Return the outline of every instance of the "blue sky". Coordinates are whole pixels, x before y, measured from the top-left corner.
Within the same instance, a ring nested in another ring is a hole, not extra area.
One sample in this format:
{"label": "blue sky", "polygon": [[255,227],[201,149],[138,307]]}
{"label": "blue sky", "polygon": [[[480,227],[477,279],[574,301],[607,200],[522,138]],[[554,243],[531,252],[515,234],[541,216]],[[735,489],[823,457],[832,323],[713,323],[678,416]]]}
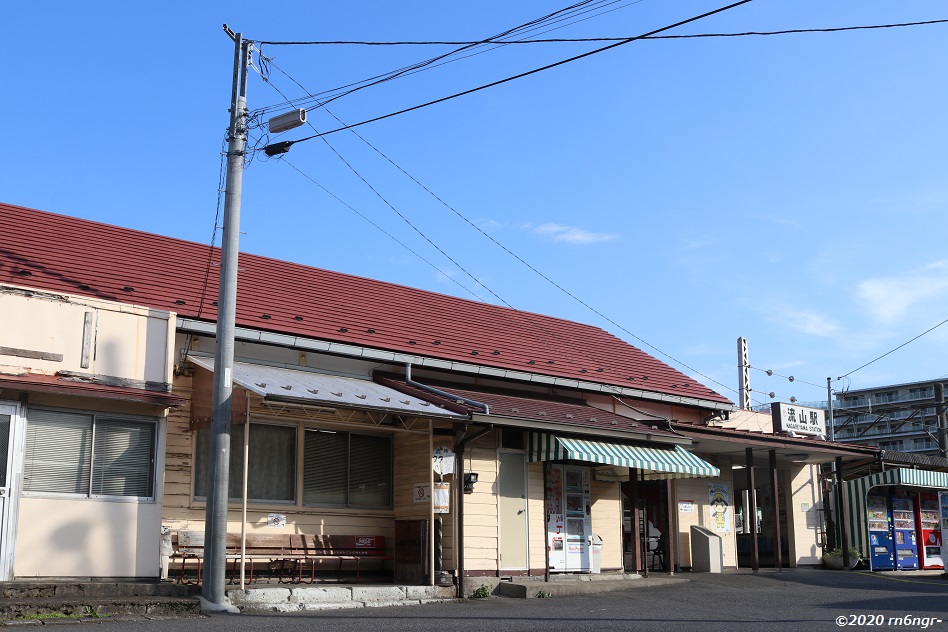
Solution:
{"label": "blue sky", "polygon": [[[447,208],[349,131],[318,139],[298,144],[281,160],[258,155],[243,172],[242,251],[548,314],[597,325],[648,351],[736,401],[738,335],[749,339],[754,401],[825,399],[825,379],[845,375],[948,318],[948,257],[943,246],[948,202],[945,62],[948,24],[835,33],[634,42],[530,77],[358,128],[363,138],[447,203]],[[222,143],[228,119],[233,46],[221,23],[256,41],[375,40],[481,40],[566,6],[568,2],[321,2],[272,5],[256,2],[7,2],[0,23],[8,57],[0,109],[6,121],[1,201],[207,243],[213,234]],[[399,110],[592,50],[602,44],[564,43],[499,47],[349,95],[308,114],[320,132]],[[450,51],[454,47],[262,46],[271,61],[269,84],[251,70],[247,104],[253,110],[358,81]],[[756,1],[669,32],[679,34],[822,28],[948,19],[945,3],[920,0]],[[603,5],[584,20],[542,35],[562,38],[634,36],[722,6],[727,2],[628,0]],[[948,340],[948,324],[833,385],[856,388],[944,377]],[[562,293],[465,223],[456,211],[609,320]],[[396,214],[392,206],[451,258],[440,252]],[[275,140],[300,138],[314,132],[302,127]],[[338,156],[342,156],[384,198],[383,202]]]}

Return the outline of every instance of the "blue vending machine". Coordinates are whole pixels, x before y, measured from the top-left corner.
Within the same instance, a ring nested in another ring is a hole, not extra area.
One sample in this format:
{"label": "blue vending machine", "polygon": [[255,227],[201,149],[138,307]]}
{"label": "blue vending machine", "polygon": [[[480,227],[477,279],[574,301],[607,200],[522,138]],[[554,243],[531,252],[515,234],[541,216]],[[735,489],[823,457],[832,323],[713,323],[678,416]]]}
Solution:
{"label": "blue vending machine", "polygon": [[870,570],[893,570],[895,566],[895,561],[890,519],[890,515],[887,496],[879,493],[869,493],[867,497],[867,517],[869,536]]}
{"label": "blue vending machine", "polygon": [[894,540],[896,559],[896,570],[919,569],[919,563],[917,549],[917,541],[915,520],[912,499],[908,497],[893,496],[891,500]]}

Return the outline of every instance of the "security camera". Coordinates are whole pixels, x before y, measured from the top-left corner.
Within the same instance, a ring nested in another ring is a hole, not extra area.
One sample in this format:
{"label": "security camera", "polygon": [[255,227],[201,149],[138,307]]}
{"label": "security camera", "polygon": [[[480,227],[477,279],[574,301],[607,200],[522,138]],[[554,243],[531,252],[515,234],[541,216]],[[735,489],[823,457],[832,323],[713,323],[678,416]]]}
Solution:
{"label": "security camera", "polygon": [[268,122],[268,126],[269,132],[274,134],[283,132],[298,127],[306,122],[306,110],[299,107],[299,109],[270,118]]}

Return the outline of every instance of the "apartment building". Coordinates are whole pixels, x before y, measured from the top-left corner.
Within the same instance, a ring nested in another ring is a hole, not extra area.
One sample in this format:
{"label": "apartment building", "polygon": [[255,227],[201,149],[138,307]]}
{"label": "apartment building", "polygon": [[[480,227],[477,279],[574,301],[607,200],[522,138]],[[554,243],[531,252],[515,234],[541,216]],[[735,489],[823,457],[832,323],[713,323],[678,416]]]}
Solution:
{"label": "apartment building", "polygon": [[934,388],[936,380],[925,381],[838,392],[834,401],[833,422],[836,441],[876,446],[883,450],[939,456],[938,429]]}

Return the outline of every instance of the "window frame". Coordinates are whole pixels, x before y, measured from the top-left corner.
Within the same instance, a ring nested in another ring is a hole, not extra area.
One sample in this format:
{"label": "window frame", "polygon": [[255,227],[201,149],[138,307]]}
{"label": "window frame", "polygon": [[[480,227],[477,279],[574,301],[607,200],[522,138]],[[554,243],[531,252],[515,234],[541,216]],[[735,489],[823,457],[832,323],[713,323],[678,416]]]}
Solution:
{"label": "window frame", "polygon": [[[53,407],[38,406],[26,408],[25,415],[24,449],[20,483],[21,487],[20,496],[34,498],[38,498],[124,502],[147,504],[158,502],[159,471],[159,452],[161,448],[161,418],[153,416]],[[59,492],[27,489],[28,485],[26,478],[28,456],[25,451],[31,427],[36,421],[31,421],[32,412],[39,412],[57,415],[76,415],[90,418],[91,434],[89,441],[89,454],[88,458],[89,476],[87,489],[84,493],[76,492]],[[93,493],[96,469],[96,430],[98,425],[105,425],[109,422],[142,424],[151,426],[151,445],[148,468],[148,487],[151,494],[144,496],[101,494]]]}
{"label": "window frame", "polygon": [[[293,467],[292,483],[293,487],[293,496],[291,500],[257,499],[249,497],[249,485],[247,502],[248,506],[265,506],[296,507],[300,506],[301,491],[300,472],[300,425],[292,423],[262,420],[251,420],[248,426],[274,426],[292,429],[295,443],[292,451]],[[207,495],[197,495],[197,464],[199,458],[208,458],[207,452],[199,457],[199,442],[197,436],[201,430],[211,431],[209,427],[196,429],[193,433],[193,443],[191,499],[194,503],[207,504]],[[232,440],[230,447],[231,454],[240,453],[241,468],[243,465],[243,441],[238,444]],[[232,497],[228,494],[228,505],[240,506],[243,501],[242,496]],[[238,427],[242,429],[248,424],[231,424],[231,429]],[[229,469],[229,479],[234,475]],[[208,469],[211,463],[207,463]]]}
{"label": "window frame", "polygon": [[[300,447],[303,456],[299,473],[301,481],[299,493],[299,503],[302,508],[319,508],[336,509],[352,511],[392,511],[394,507],[394,437],[390,434],[367,432],[356,432],[349,430],[338,430],[313,426],[302,426],[303,441]],[[346,435],[346,482],[345,487],[346,503],[308,503],[304,501],[305,489],[305,446],[306,432],[320,432],[320,431]],[[389,454],[387,478],[388,482],[388,491],[387,504],[383,506],[363,506],[351,504],[350,493],[352,474],[351,456],[352,452],[352,435],[384,439],[388,442]]]}

